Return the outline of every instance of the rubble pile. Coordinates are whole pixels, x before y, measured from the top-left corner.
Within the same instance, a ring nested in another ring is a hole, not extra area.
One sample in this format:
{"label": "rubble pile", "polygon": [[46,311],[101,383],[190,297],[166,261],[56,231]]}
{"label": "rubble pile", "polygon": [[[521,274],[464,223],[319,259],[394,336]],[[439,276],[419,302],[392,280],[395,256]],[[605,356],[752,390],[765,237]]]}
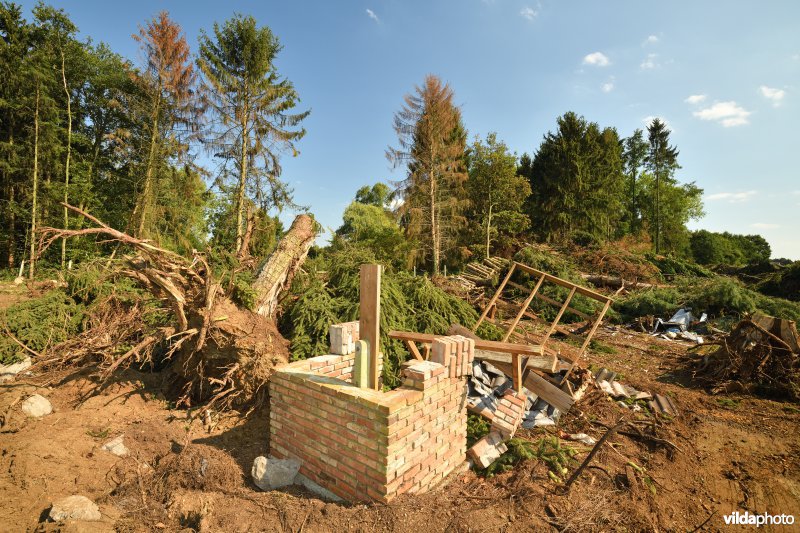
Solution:
{"label": "rubble pile", "polygon": [[800,348],[798,344],[798,334],[794,321],[756,314],[743,320],[721,341],[718,349],[700,360],[694,376],[711,387],[714,392],[727,391],[740,391],[763,392],[787,397],[800,402]]}

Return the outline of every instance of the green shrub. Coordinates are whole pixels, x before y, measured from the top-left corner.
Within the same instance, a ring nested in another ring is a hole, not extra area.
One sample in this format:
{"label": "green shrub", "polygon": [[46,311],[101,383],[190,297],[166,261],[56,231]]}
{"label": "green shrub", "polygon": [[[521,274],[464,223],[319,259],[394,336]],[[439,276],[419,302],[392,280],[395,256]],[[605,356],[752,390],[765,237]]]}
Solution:
{"label": "green shrub", "polygon": [[679,275],[682,276],[713,277],[714,273],[703,267],[692,262],[668,256],[658,256],[652,253],[648,253],[644,256],[661,271],[662,275],[669,276]]}
{"label": "green shrub", "polygon": [[[40,297],[18,303],[0,313],[0,327],[6,328],[21,342],[33,350],[41,353],[48,347],[63,341],[80,331],[86,308],[60,290],[53,290]],[[25,351],[4,332],[0,337],[0,363],[9,364],[24,359]]]}
{"label": "green shrub", "polygon": [[589,232],[581,230],[577,230],[571,234],[570,239],[573,244],[577,246],[585,248],[594,247],[600,246],[601,242],[595,235]]}

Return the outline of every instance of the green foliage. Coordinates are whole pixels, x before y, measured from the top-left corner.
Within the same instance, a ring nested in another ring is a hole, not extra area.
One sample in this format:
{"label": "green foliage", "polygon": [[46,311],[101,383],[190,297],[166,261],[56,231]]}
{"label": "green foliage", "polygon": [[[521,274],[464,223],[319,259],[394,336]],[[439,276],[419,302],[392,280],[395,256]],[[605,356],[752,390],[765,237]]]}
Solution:
{"label": "green foliage", "polygon": [[252,311],[255,311],[258,295],[253,286],[253,282],[255,281],[255,277],[253,273],[249,271],[244,271],[236,274],[232,280],[231,297],[234,302]]}
{"label": "green foliage", "polygon": [[577,246],[586,248],[599,246],[601,242],[595,234],[582,230],[576,230],[571,234],[570,239],[573,244]]}
{"label": "green foliage", "polygon": [[[52,290],[39,298],[28,300],[14,305],[0,313],[0,324],[9,330],[25,345],[40,353],[50,346],[59,343],[80,332],[86,306],[78,303],[61,290]],[[0,363],[7,364],[21,360],[25,355],[24,350],[4,333],[0,338]]]}
{"label": "green foliage", "polygon": [[771,254],[771,248],[764,238],[758,235],[737,235],[726,232],[720,233],[710,232],[703,229],[692,233],[690,239],[690,244],[692,256],[697,263],[704,265],[723,265],[742,266],[752,263],[768,261]]}
{"label": "green foliage", "polygon": [[467,420],[467,448],[471,447],[476,442],[489,433],[491,426],[489,422],[484,418],[482,416],[469,413]]}
{"label": "green foliage", "polygon": [[723,276],[716,276],[710,279],[689,277],[677,279],[675,287],[659,288],[635,292],[617,301],[615,307],[623,320],[632,320],[641,316],[652,315],[663,318],[668,318],[681,307],[691,307],[696,313],[707,312],[711,317],[733,316],[737,317],[747,313],[758,311],[771,315],[792,320],[800,320],[800,304],[778,298],[769,297],[749,289],[733,279]]}
{"label": "green foliage", "polygon": [[795,301],[800,301],[800,261],[793,263],[787,267],[767,277],[756,285],[755,289],[766,295],[783,298]]}
{"label": "green foliage", "polygon": [[335,232],[339,238],[334,240],[334,247],[341,247],[350,244],[365,247],[373,251],[377,260],[385,264],[391,264],[399,268],[406,266],[410,247],[404,236],[400,226],[391,212],[381,206],[355,201],[346,208],[343,214],[343,225]]}
{"label": "green foliage", "polygon": [[577,450],[570,446],[562,444],[558,438],[553,436],[546,436],[534,442],[519,438],[512,438],[507,443],[508,449],[503,455],[482,472],[488,477],[511,470],[522,461],[533,459],[538,459],[547,465],[550,478],[557,482],[561,482],[571,466],[575,466],[578,462],[575,458]]}
{"label": "green foliage", "polygon": [[667,276],[672,276],[676,275],[689,276],[708,278],[714,276],[713,272],[705,268],[690,261],[675,258],[671,256],[663,256],[650,253],[646,253],[645,257],[660,270],[661,274]]}
{"label": "green foliage", "polygon": [[[306,263],[305,272],[296,277],[279,324],[282,333],[291,343],[291,350],[293,359],[301,359],[329,353],[329,325],[358,319],[359,295],[359,268],[362,263],[374,263],[375,257],[371,250],[358,247],[351,247],[345,250],[330,248]],[[402,343],[388,338],[388,331],[399,330],[445,334],[452,323],[459,323],[470,328],[477,320],[478,314],[468,303],[439,289],[425,276],[418,276],[386,267],[382,276],[381,293],[381,343],[384,356],[384,382],[391,387],[398,383],[399,366],[409,356]]]}
{"label": "green foliage", "polygon": [[624,190],[625,182],[622,163],[622,148],[619,136],[614,128],[600,128],[597,123],[591,122],[573,112],[568,112],[557,119],[557,131],[546,134],[532,161],[521,161],[519,172],[529,180],[532,192],[527,202],[527,212],[531,219],[533,232],[546,241],[565,239],[576,230],[586,231],[604,240],[620,234],[625,228]]}

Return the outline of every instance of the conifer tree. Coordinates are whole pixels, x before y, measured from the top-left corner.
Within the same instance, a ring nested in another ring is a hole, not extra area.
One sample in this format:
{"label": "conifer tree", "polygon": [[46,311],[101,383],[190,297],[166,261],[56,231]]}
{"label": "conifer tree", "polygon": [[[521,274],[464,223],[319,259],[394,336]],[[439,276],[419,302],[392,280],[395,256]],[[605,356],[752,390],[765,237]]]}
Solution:
{"label": "conifer tree", "polygon": [[660,253],[662,237],[662,223],[663,217],[661,196],[663,183],[668,182],[672,184],[671,180],[676,169],[680,168],[677,162],[678,150],[673,146],[669,146],[669,139],[670,131],[664,122],[656,117],[647,128],[648,134],[649,149],[646,158],[646,166],[652,175],[654,179],[653,219],[655,226],[653,230],[654,234],[654,245],[656,254]]}
{"label": "conifer tree", "polygon": [[[203,93],[212,112],[211,122],[204,139],[209,151],[223,162],[223,177],[233,176],[235,181],[234,194],[235,229],[237,253],[241,251],[248,221],[256,211],[250,207],[253,201],[256,208],[267,212],[273,208],[279,210],[287,206],[294,206],[291,189],[281,178],[280,155],[287,151],[297,156],[295,143],[305,135],[305,129],[299,126],[311,111],[291,113],[300,100],[292,83],[278,74],[274,62],[282,48],[278,39],[267,26],[258,27],[253,17],[237,15],[220,25],[215,23],[212,36],[202,32],[200,39],[200,49],[197,63],[202,73]],[[246,198],[249,189],[253,197],[251,201]]]}
{"label": "conifer tree", "polygon": [[454,96],[452,89],[435,75],[428,75],[422,86],[416,87],[415,94],[406,94],[404,107],[394,117],[394,128],[398,138],[398,148],[387,148],[386,156],[395,167],[406,164],[406,178],[398,183],[397,193],[402,200],[401,213],[404,218],[407,236],[413,240],[417,240],[429,254],[433,275],[439,275],[443,252],[451,248],[456,240],[457,232],[465,223],[464,212],[469,202],[466,198],[464,187],[467,177],[464,158],[466,142],[466,132],[463,127],[460,112],[453,102]]}

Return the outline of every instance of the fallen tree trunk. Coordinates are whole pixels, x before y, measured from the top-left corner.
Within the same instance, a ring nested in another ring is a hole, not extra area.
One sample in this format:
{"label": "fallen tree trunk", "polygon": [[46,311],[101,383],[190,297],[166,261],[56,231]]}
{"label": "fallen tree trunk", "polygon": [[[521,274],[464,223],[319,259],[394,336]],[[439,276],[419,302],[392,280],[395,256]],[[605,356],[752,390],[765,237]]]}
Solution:
{"label": "fallen tree trunk", "polygon": [[[40,253],[59,238],[83,235],[106,235],[135,249],[135,255],[125,257],[124,266],[114,273],[134,279],[156,298],[168,304],[175,322],[167,327],[149,328],[143,323],[130,323],[137,315],[128,316],[125,320],[115,320],[122,310],[113,310],[93,327],[102,329],[104,324],[126,324],[125,332],[110,331],[103,335],[88,333],[64,343],[64,350],[53,350],[62,364],[79,364],[99,360],[100,377],[105,382],[115,370],[137,363],[167,363],[174,374],[181,392],[177,403],[185,405],[206,401],[218,408],[258,404],[265,399],[267,382],[275,366],[289,361],[288,344],[278,331],[272,317],[279,298],[304,260],[313,239],[313,221],[306,215],[298,216],[285,238],[260,270],[257,282],[258,305],[266,314],[257,313],[238,306],[225,294],[202,253],[194,252],[191,260],[112,228],[78,208],[64,204],[68,208],[95,223],[97,227],[74,230],[40,228]],[[134,346],[122,354],[114,355],[116,344]],[[107,345],[110,337],[115,345]],[[75,353],[83,354],[77,360]]]}
{"label": "fallen tree trunk", "polygon": [[253,287],[257,293],[256,312],[260,315],[272,319],[277,311],[280,295],[289,288],[298,269],[306,257],[315,237],[314,222],[310,216],[304,214],[297,216],[289,230],[281,240],[276,249],[263,264],[259,269]]}
{"label": "fallen tree trunk", "polygon": [[642,289],[658,287],[664,287],[664,285],[655,284],[626,280],[620,277],[605,275],[595,275],[582,273],[581,278],[599,287],[605,287],[613,289]]}

